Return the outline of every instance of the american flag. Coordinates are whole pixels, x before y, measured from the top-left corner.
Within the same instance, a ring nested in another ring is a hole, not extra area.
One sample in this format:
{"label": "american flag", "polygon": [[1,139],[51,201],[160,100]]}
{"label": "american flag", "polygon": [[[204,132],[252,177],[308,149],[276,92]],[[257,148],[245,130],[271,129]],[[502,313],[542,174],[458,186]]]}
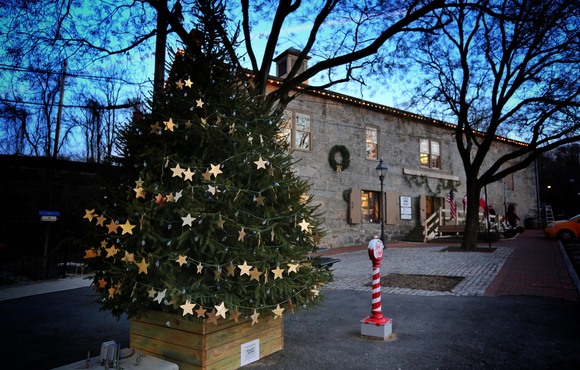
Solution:
{"label": "american flag", "polygon": [[456,206],[455,204],[453,191],[452,188],[450,192],[447,196],[446,201],[447,202],[450,204],[451,217],[452,219],[456,219],[457,216],[456,211]]}

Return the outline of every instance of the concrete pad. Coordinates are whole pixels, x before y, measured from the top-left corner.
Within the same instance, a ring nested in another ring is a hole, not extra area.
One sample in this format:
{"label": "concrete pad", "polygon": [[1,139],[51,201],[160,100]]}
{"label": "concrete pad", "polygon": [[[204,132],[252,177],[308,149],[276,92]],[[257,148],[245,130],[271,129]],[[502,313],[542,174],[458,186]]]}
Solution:
{"label": "concrete pad", "polygon": [[0,290],[0,301],[15,299],[25,297],[41,294],[51,293],[61,291],[75,289],[90,286],[90,281],[83,279],[89,275],[75,275],[74,277],[29,284],[23,284],[7,287]]}

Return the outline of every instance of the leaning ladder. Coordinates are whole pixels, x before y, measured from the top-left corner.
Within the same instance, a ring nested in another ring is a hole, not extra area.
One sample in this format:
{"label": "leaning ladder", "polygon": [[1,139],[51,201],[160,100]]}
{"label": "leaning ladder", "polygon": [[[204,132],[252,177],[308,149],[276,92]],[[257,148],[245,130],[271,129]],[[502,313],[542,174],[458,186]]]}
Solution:
{"label": "leaning ladder", "polygon": [[547,223],[556,221],[554,219],[553,212],[550,204],[545,206],[545,211],[546,221]]}

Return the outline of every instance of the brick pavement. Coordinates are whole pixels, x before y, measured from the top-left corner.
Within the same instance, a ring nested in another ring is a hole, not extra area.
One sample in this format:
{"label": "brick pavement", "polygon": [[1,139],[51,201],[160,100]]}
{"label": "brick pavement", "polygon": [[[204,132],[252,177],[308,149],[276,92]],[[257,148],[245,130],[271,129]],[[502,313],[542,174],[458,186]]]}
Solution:
{"label": "brick pavement", "polygon": [[[574,284],[557,241],[552,239],[545,238],[541,230],[527,230],[514,239],[502,240],[492,244],[496,251],[492,253],[470,252],[439,252],[447,246],[458,246],[460,242],[440,240],[435,243],[388,243],[385,257],[381,266],[381,275],[392,273],[402,273],[424,275],[461,276],[465,279],[450,292],[438,292],[399,288],[383,287],[381,292],[430,296],[435,295],[480,296],[528,295],[559,298],[574,301],[580,301],[578,289]],[[365,285],[370,281],[372,268],[366,252],[366,246],[358,246],[342,249],[334,249],[321,253],[327,255],[336,254],[342,261],[334,266],[334,281],[325,287],[332,289],[348,289],[370,291],[370,287]],[[479,247],[487,247],[483,242]]]}

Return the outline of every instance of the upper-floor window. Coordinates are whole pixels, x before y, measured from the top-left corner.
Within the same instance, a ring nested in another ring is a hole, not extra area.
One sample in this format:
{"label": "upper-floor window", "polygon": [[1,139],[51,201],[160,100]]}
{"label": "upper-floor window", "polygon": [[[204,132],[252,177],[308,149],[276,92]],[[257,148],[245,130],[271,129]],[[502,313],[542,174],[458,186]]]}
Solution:
{"label": "upper-floor window", "polygon": [[378,159],[378,128],[370,126],[365,127],[366,135],[366,157],[370,159]]}
{"label": "upper-floor window", "polygon": [[291,148],[311,151],[311,136],[312,132],[311,115],[290,110],[284,110],[284,122],[280,136],[289,144]]}
{"label": "upper-floor window", "polygon": [[440,142],[427,139],[420,139],[420,161],[421,167],[426,168],[437,169],[441,169],[441,163]]}

